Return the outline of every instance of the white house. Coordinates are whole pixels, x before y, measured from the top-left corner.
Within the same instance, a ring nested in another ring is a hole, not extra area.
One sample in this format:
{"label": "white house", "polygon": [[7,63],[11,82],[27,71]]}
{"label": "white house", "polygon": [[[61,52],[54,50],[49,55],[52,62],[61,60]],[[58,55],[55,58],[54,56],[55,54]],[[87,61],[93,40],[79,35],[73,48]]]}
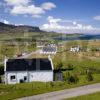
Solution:
{"label": "white house", "polygon": [[36,59],[6,59],[5,62],[5,84],[13,84],[26,82],[39,81],[44,82],[53,81],[53,67],[52,60],[50,58],[46,59],[38,58]]}
{"label": "white house", "polygon": [[78,46],[74,47],[71,47],[70,50],[72,52],[79,52],[80,51],[80,47]]}
{"label": "white house", "polygon": [[56,54],[57,52],[57,46],[54,44],[49,44],[51,45],[43,46],[41,52],[40,50],[40,54]]}
{"label": "white house", "polygon": [[36,42],[36,47],[38,48],[42,48],[44,45],[44,43],[42,42]]}

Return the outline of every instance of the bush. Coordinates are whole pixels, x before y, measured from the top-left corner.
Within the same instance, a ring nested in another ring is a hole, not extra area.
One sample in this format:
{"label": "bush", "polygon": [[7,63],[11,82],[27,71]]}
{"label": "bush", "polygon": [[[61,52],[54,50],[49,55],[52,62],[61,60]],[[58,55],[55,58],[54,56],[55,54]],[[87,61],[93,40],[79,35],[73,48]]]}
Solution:
{"label": "bush", "polygon": [[68,83],[75,83],[75,78],[73,76],[69,76],[68,79]]}
{"label": "bush", "polygon": [[50,86],[53,87],[54,86],[53,82],[50,82]]}
{"label": "bush", "polygon": [[77,74],[74,75],[75,81],[75,83],[79,82],[79,78]]}
{"label": "bush", "polygon": [[87,80],[89,81],[93,81],[93,77],[90,71],[89,73],[88,71],[87,76]]}
{"label": "bush", "polygon": [[0,75],[3,75],[4,73],[4,66],[2,64],[0,67]]}
{"label": "bush", "polygon": [[68,77],[68,83],[77,83],[79,80],[78,76],[75,74],[76,75],[72,75]]}
{"label": "bush", "polygon": [[1,75],[0,77],[0,84],[2,82]]}
{"label": "bush", "polygon": [[70,76],[70,72],[63,72],[63,80],[66,81],[67,81],[67,80]]}
{"label": "bush", "polygon": [[57,65],[57,69],[60,70],[62,69],[63,65],[63,63],[62,62],[58,62]]}
{"label": "bush", "polygon": [[67,70],[73,70],[74,68],[75,67],[71,64],[68,64]]}

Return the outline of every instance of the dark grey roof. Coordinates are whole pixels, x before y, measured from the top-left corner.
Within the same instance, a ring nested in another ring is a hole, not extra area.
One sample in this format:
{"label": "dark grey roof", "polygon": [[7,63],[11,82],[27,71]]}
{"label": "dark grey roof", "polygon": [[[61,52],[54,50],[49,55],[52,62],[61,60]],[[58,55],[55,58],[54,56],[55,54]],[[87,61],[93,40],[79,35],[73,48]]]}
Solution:
{"label": "dark grey roof", "polygon": [[52,70],[52,68],[51,61],[48,59],[44,59],[40,58],[42,59],[8,59],[8,61],[6,63],[6,71],[30,71],[43,70]]}
{"label": "dark grey roof", "polygon": [[47,46],[43,47],[43,52],[56,52],[56,47],[51,47],[49,46],[45,47]]}

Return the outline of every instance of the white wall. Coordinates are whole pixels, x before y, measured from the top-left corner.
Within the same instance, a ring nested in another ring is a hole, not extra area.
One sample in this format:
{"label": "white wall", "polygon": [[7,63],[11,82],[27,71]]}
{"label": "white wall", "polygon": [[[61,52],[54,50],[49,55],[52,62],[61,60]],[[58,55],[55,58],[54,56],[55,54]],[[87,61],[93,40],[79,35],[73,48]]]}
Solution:
{"label": "white wall", "polygon": [[[27,72],[8,72],[6,73],[5,74],[5,83],[9,84],[13,84],[20,83],[20,79],[24,79],[24,76],[27,76]],[[16,79],[13,80],[12,81],[10,77],[12,76],[15,75]]]}
{"label": "white wall", "polygon": [[[26,82],[39,81],[44,82],[53,81],[53,71],[37,71],[25,72],[21,71],[23,72],[6,72],[5,75],[5,83],[8,84],[13,84],[20,83],[20,79],[23,79],[24,81],[24,76],[27,76],[27,78]],[[11,79],[10,77],[12,76],[15,75],[16,79],[12,80]]]}
{"label": "white wall", "polygon": [[57,52],[58,51],[53,52],[49,52],[43,51],[41,49],[40,54],[56,54]]}
{"label": "white wall", "polygon": [[29,72],[30,76],[29,74],[29,78],[30,80],[29,79],[30,82],[35,81],[39,81],[44,82],[53,81],[53,71],[38,71],[36,72]]}

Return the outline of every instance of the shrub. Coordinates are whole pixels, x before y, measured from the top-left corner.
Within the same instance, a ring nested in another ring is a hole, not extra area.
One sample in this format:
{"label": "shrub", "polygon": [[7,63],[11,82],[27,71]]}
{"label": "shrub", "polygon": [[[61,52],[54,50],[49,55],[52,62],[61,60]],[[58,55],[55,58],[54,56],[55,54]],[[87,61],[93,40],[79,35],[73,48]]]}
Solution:
{"label": "shrub", "polygon": [[70,76],[70,72],[63,72],[63,80],[66,81],[67,81],[67,80]]}
{"label": "shrub", "polygon": [[77,74],[74,75],[75,81],[75,83],[79,82],[79,78]]}
{"label": "shrub", "polygon": [[75,79],[72,75],[68,77],[68,83],[75,83]]}
{"label": "shrub", "polygon": [[62,62],[58,62],[57,65],[57,69],[61,70],[63,66],[63,63]]}
{"label": "shrub", "polygon": [[0,75],[3,75],[4,73],[4,66],[1,65],[0,68]]}
{"label": "shrub", "polygon": [[68,64],[67,70],[73,70],[74,68],[75,67],[71,64]]}
{"label": "shrub", "polygon": [[68,77],[68,83],[77,83],[79,80],[78,76],[75,74],[76,75],[72,75]]}
{"label": "shrub", "polygon": [[93,81],[93,77],[90,71],[89,73],[88,71],[87,76],[87,80],[89,81]]}
{"label": "shrub", "polygon": [[53,87],[54,86],[53,82],[50,82],[50,86]]}
{"label": "shrub", "polygon": [[0,77],[0,84],[2,82],[1,75]]}

